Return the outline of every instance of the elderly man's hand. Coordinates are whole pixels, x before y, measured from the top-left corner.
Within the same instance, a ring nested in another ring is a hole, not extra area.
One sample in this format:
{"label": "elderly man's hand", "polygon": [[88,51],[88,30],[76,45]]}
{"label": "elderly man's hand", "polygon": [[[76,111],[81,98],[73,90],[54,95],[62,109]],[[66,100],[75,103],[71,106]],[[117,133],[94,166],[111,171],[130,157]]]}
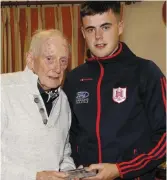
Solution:
{"label": "elderly man's hand", "polygon": [[36,179],[37,180],[62,180],[67,178],[68,176],[65,172],[51,171],[40,171],[42,172],[37,172]]}
{"label": "elderly man's hand", "polygon": [[93,164],[89,166],[86,170],[90,171],[93,170],[98,170],[98,174],[96,176],[88,178],[82,179],[85,180],[113,180],[118,177],[120,176],[117,166],[114,164],[107,163],[104,163],[100,164]]}

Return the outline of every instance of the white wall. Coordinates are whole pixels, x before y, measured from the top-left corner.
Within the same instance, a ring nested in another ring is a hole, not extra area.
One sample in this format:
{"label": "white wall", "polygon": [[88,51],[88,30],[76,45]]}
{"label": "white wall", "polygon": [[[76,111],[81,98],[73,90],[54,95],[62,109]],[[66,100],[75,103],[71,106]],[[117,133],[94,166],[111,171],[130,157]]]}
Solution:
{"label": "white wall", "polygon": [[135,4],[126,6],[124,6],[123,17],[125,25],[124,32],[121,38],[132,50],[135,54],[144,58],[153,60],[160,68],[165,75],[166,73],[166,27],[163,21],[162,16],[162,7],[164,2],[162,1],[147,1],[143,2],[139,2]]}

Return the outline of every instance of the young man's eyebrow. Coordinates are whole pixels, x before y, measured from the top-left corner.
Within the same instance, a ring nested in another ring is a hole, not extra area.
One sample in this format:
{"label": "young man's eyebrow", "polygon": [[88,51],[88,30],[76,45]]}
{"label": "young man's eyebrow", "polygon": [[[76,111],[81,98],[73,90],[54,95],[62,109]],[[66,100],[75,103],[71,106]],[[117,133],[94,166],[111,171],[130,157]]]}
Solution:
{"label": "young man's eyebrow", "polygon": [[93,26],[89,26],[84,29],[86,30],[92,28],[96,28]]}
{"label": "young man's eyebrow", "polygon": [[[112,23],[104,23],[99,26],[102,27],[106,25],[112,25]],[[84,29],[86,30],[92,28],[97,28],[94,26],[89,26]]]}
{"label": "young man's eyebrow", "polygon": [[112,25],[112,23],[102,23],[104,24],[100,25],[100,27],[108,25]]}

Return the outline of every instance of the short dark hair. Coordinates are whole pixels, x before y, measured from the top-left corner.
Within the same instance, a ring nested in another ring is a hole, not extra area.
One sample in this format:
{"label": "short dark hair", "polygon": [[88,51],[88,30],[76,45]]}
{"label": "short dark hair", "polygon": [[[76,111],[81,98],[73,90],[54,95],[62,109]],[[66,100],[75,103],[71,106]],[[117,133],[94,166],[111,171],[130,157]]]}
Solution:
{"label": "short dark hair", "polygon": [[87,1],[81,4],[80,14],[81,18],[85,17],[86,16],[92,15],[101,14],[110,10],[111,8],[112,10],[115,14],[121,15],[120,14],[121,5],[120,1]]}

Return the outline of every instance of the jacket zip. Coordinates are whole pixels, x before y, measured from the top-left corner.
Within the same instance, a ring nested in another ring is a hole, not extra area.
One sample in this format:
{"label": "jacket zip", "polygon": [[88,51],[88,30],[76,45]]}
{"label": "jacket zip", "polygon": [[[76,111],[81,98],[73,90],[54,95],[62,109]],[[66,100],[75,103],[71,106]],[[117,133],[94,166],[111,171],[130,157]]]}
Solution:
{"label": "jacket zip", "polygon": [[97,89],[97,110],[96,125],[96,133],[98,145],[98,159],[99,163],[102,163],[102,150],[101,145],[100,130],[100,126],[101,110],[101,85],[102,79],[104,75],[104,69],[102,65],[101,66],[100,62],[98,62],[100,67],[100,76],[98,80]]}

